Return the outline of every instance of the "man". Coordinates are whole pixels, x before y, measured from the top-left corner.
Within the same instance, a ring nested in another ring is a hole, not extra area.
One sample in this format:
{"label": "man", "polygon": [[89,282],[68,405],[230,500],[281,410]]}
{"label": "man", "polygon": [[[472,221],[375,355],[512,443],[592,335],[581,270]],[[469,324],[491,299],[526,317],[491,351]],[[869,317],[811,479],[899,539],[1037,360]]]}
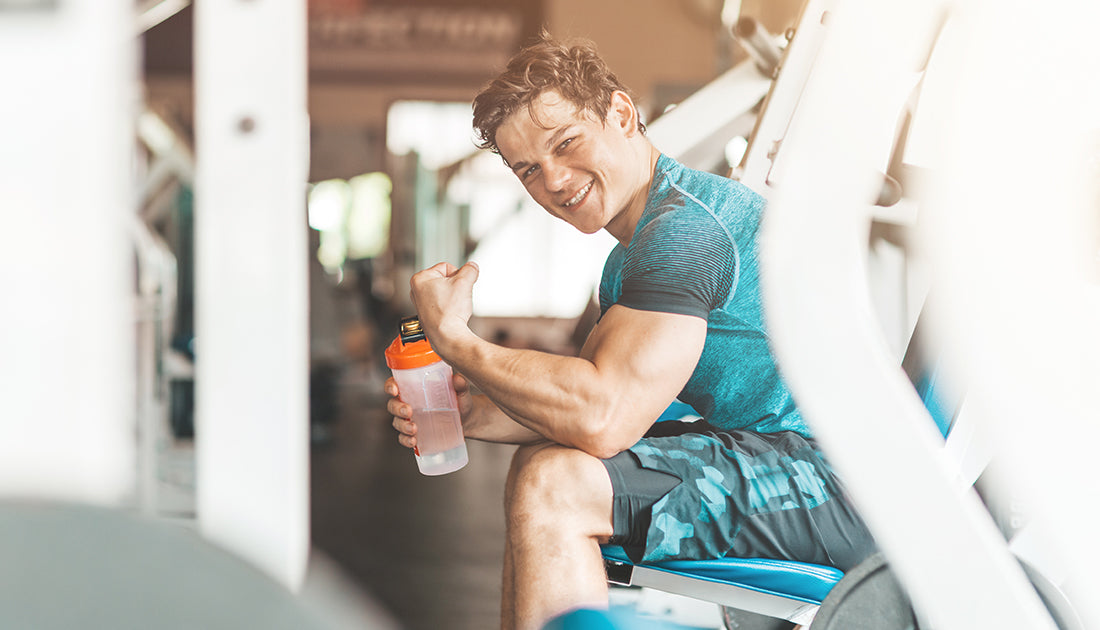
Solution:
{"label": "man", "polygon": [[[440,264],[414,275],[411,285],[419,317],[436,352],[455,368],[464,431],[470,439],[519,444],[505,488],[507,535],[504,558],[502,627],[539,628],[550,618],[576,607],[607,607],[607,586],[598,544],[611,540],[642,561],[731,555],[793,559],[848,568],[871,552],[874,543],[814,444],[769,351],[759,289],[756,238],[764,203],[758,195],[730,179],[688,169],[662,154],[649,142],[632,99],[589,44],[564,46],[546,38],[519,53],[474,102],[474,123],[485,148],[499,154],[542,208],[587,234],[603,229],[620,241],[607,260],[600,288],[601,316],[577,358],[499,347],[476,336],[468,327],[477,266]],[[415,447],[416,427],[391,378],[386,385],[401,445]],[[677,397],[695,407],[706,423],[653,422]],[[470,382],[482,393],[471,396]]]}

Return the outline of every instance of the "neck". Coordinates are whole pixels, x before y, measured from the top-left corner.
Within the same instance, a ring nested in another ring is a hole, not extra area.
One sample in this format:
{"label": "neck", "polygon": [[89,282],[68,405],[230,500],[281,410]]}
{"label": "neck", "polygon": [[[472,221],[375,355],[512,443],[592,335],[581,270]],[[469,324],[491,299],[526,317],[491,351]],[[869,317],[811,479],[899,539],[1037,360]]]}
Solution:
{"label": "neck", "polygon": [[639,151],[638,168],[636,172],[634,192],[628,204],[620,214],[605,226],[605,230],[617,239],[624,247],[629,245],[635,230],[645,208],[660,152],[649,141],[643,137],[644,146]]}

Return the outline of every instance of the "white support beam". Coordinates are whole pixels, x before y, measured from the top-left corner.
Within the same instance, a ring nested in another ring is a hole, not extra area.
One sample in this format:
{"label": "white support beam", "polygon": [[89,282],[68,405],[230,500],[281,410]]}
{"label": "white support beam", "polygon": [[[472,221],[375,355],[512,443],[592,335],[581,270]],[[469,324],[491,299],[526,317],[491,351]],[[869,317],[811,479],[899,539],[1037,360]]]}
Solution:
{"label": "white support beam", "polygon": [[833,0],[806,0],[799,18],[794,36],[785,49],[780,61],[780,69],[768,93],[763,110],[756,123],[749,146],[738,168],[737,179],[750,188],[765,196],[771,194],[768,186],[775,153],[784,139],[793,113],[798,106],[806,82],[814,68],[825,30],[824,23],[827,10],[833,5]]}
{"label": "white support beam", "polygon": [[[1028,541],[1028,559],[1056,582],[1059,577],[1085,628],[1100,628],[1100,541],[1095,532],[1100,510],[1095,499],[1095,445],[1100,438],[1100,112],[1100,41],[1094,33],[1100,18],[1100,3],[1059,0],[1044,3],[1040,16],[1026,1],[963,2],[957,20],[957,55],[944,64],[956,89],[944,97],[934,119],[943,167],[933,173],[937,194],[923,216],[918,244],[931,263],[941,309],[935,313],[941,342],[960,351],[965,360],[955,367],[968,378],[970,411],[999,458],[991,490],[1028,507],[1031,528],[1042,535]],[[1021,46],[1020,34],[1025,33],[1029,45]]]}
{"label": "white support beam", "polygon": [[895,78],[915,69],[928,45],[936,19],[934,2],[839,1],[826,22],[826,35],[786,134],[762,244],[764,293],[775,349],[793,392],[917,610],[941,630],[988,628],[1028,630],[1054,629],[1052,621],[975,494],[960,493],[942,455],[942,440],[879,331],[866,286],[865,251],[882,146],[891,143],[897,117],[897,100],[889,93]]}
{"label": "white support beam", "polygon": [[308,551],[308,398],[307,256],[305,198],[308,173],[308,123],[306,105],[306,9],[304,0],[240,0],[200,2],[195,5],[196,134],[196,403],[197,511],[202,534],[244,557],[293,589],[301,584]]}
{"label": "white support beam", "polygon": [[[762,75],[751,60],[747,60],[721,75],[666,113],[659,116],[648,126],[647,135],[652,143],[662,152],[695,168],[707,168],[712,165],[690,161],[690,154],[699,147],[714,140],[714,136],[724,128],[751,111],[767,93],[771,82],[770,78]],[[721,138],[719,148],[712,154],[721,156],[727,138]]]}
{"label": "white support beam", "polygon": [[0,356],[0,494],[120,505],[130,500],[134,481],[134,368],[133,247],[127,236],[135,210],[132,198],[133,128],[136,79],[136,51],[131,29],[132,1],[100,0],[92,2],[0,2],[0,189]]}
{"label": "white support beam", "polygon": [[142,34],[173,16],[191,4],[191,0],[146,0],[138,5],[135,24],[135,29],[137,36]]}

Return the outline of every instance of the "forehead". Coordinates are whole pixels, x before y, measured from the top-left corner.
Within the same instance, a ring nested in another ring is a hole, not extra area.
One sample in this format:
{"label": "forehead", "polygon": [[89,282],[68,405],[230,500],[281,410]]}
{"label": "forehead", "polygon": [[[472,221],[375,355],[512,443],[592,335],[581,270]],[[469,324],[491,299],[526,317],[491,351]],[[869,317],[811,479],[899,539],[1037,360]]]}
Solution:
{"label": "forehead", "polygon": [[497,144],[505,158],[508,159],[509,148],[515,151],[526,142],[530,142],[552,133],[557,129],[572,125],[598,122],[594,116],[554,91],[547,91],[542,93],[531,102],[529,106],[519,108],[503,121],[497,132],[496,137]]}
{"label": "forehead", "polygon": [[538,96],[526,107],[519,108],[508,117],[500,127],[498,135],[506,130],[528,132],[549,131],[561,126],[581,122],[595,122],[595,117],[555,91],[545,91]]}

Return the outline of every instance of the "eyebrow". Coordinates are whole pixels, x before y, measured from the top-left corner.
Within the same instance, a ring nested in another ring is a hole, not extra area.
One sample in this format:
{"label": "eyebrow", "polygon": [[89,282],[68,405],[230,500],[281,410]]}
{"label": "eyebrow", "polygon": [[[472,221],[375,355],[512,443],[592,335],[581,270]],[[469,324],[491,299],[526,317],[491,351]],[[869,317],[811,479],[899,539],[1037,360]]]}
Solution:
{"label": "eyebrow", "polygon": [[[545,144],[545,148],[548,150],[560,142],[561,138],[571,132],[576,125],[570,124],[563,127],[559,127],[548,139]],[[526,161],[521,161],[511,164],[505,158],[505,164],[509,166],[512,171],[515,172],[523,169],[529,165]]]}
{"label": "eyebrow", "polygon": [[548,150],[559,143],[562,137],[572,131],[575,125],[571,124],[566,126],[558,128],[550,137],[545,144],[545,148]]}

